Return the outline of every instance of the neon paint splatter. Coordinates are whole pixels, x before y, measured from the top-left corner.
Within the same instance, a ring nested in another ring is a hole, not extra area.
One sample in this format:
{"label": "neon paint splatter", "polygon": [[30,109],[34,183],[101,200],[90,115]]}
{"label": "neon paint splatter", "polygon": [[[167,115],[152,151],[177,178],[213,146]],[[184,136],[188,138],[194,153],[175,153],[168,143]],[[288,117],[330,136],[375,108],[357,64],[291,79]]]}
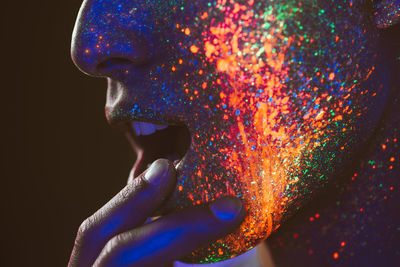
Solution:
{"label": "neon paint splatter", "polygon": [[[203,56],[209,66],[214,67],[219,74],[215,82],[220,88],[220,105],[224,112],[222,119],[226,121],[234,121],[223,137],[226,141],[218,147],[219,153],[230,156],[220,162],[225,168],[224,173],[234,173],[240,180],[226,180],[226,193],[241,196],[248,208],[248,216],[238,232],[222,240],[207,252],[200,252],[201,258],[205,254],[218,250],[218,256],[208,256],[205,262],[228,258],[256,245],[263,237],[268,236],[279,227],[283,217],[288,214],[288,207],[298,194],[300,178],[305,176],[305,162],[312,162],[317,151],[328,144],[337,131],[332,129],[332,125],[339,126],[342,135],[347,135],[352,126],[345,126],[354,115],[356,105],[349,105],[351,96],[353,102],[356,95],[369,93],[357,87],[364,80],[368,79],[375,67],[371,64],[361,79],[342,77],[338,68],[315,69],[314,76],[305,77],[298,69],[302,69],[292,51],[294,46],[301,47],[306,51],[317,48],[318,36],[308,35],[291,35],[285,30],[297,13],[301,13],[303,5],[292,1],[270,5],[257,15],[252,8],[254,1],[248,1],[246,5],[233,1],[218,0],[215,6],[223,16],[216,22],[211,20],[207,30],[203,32]],[[200,199],[193,198],[193,203],[202,203],[210,199],[210,195],[219,196],[209,188],[203,195],[197,194]],[[304,87],[291,90],[290,80],[295,79],[298,74],[304,81]],[[320,185],[326,184],[326,174],[313,172],[318,175]],[[313,191],[311,186],[301,184],[303,194]],[[299,101],[314,104],[299,110]],[[339,35],[332,35],[332,42],[340,44]],[[329,87],[335,94],[328,93],[324,88]],[[211,14],[216,11],[210,10],[202,15],[207,14]],[[341,150],[345,149],[346,143],[341,146]],[[335,28],[334,24],[330,24],[331,29]],[[319,9],[320,14],[324,14],[323,10]],[[205,141],[200,141],[199,148]],[[222,246],[224,254],[219,250]]]}
{"label": "neon paint splatter", "polygon": [[374,16],[375,14],[375,22],[378,28],[387,28],[399,22],[400,22],[400,1],[398,0],[383,0],[377,4],[376,10]]}
{"label": "neon paint splatter", "polygon": [[[275,257],[277,265],[290,266],[299,262],[311,266],[318,264],[323,261],[327,265],[358,265],[368,258],[368,265],[378,265],[383,263],[389,266],[396,266],[400,250],[394,244],[399,240],[400,232],[398,227],[397,204],[400,198],[399,182],[400,164],[396,160],[392,161],[392,156],[400,154],[399,137],[399,108],[400,98],[397,90],[396,96],[388,103],[386,113],[383,118],[383,123],[371,142],[368,150],[362,154],[362,160],[351,168],[352,174],[346,174],[320,198],[315,201],[293,221],[288,222],[280,231],[272,235],[268,242]],[[308,217],[318,211],[321,217],[317,220],[310,221]],[[291,238],[293,233],[304,238]],[[369,257],[370,251],[376,251],[373,257]],[[287,257],[288,251],[292,257]],[[395,89],[399,88],[394,83]]]}
{"label": "neon paint splatter", "polygon": [[[237,231],[184,259],[188,262],[215,262],[234,257],[252,248],[271,234],[318,192],[327,185],[333,176],[368,138],[381,115],[387,94],[385,85],[380,82],[382,73],[378,67],[377,38],[378,32],[371,16],[365,14],[365,10],[373,10],[373,1],[349,0],[332,1],[318,0],[297,1],[293,0],[248,1],[230,0],[200,1],[195,0],[155,1],[100,0],[85,2],[75,40],[77,48],[73,52],[74,61],[87,73],[96,72],[95,63],[102,58],[101,73],[94,73],[110,78],[106,108],[107,118],[112,125],[130,120],[186,125],[191,134],[191,146],[178,168],[179,174],[177,188],[168,205],[176,209],[200,205],[227,195],[234,195],[242,199],[247,211],[245,222]],[[320,220],[313,215],[313,222]]]}

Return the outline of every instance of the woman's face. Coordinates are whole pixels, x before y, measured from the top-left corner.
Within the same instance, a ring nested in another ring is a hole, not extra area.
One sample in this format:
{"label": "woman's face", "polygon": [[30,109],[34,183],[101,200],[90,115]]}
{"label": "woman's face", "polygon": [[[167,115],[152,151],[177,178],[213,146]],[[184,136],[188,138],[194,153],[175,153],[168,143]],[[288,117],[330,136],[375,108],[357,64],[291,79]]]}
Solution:
{"label": "woman's face", "polygon": [[[147,164],[160,157],[168,158],[175,161],[179,174],[176,190],[165,209],[172,207],[179,209],[207,202],[228,195],[241,197],[247,210],[246,220],[237,231],[201,250],[196,251],[186,261],[199,262],[214,262],[230,258],[251,249],[268,236],[343,169],[373,130],[381,113],[386,97],[386,86],[381,83],[383,70],[379,60],[377,31],[372,22],[372,3],[368,0],[209,0],[89,0],[84,2],[74,31],[72,52],[73,60],[84,72],[97,76],[106,76],[108,80],[106,115],[110,124],[118,126],[132,125],[126,132],[138,154],[130,179],[146,169]],[[167,128],[152,133],[157,124],[171,125]]]}

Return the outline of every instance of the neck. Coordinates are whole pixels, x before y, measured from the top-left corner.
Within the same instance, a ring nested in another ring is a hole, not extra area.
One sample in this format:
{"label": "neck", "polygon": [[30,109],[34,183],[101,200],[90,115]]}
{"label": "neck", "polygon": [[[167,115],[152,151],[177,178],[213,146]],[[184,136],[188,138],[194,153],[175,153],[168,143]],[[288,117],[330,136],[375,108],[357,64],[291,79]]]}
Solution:
{"label": "neck", "polygon": [[395,82],[394,94],[389,101],[386,111],[378,128],[358,166],[354,166],[353,174],[344,178],[342,182],[335,185],[308,204],[302,211],[287,222],[267,240],[277,266],[293,266],[297,265],[306,266],[332,265],[349,266],[393,266],[398,260],[400,253],[398,242],[400,238],[400,216],[398,209],[400,198],[400,93]]}
{"label": "neck", "polygon": [[180,262],[175,262],[174,267],[188,267],[192,266],[205,267],[209,266],[212,267],[238,267],[242,266],[255,267],[275,267],[274,263],[272,262],[272,258],[268,249],[265,243],[262,243],[255,248],[241,255],[231,259],[224,261],[216,263],[210,264],[187,264]]}

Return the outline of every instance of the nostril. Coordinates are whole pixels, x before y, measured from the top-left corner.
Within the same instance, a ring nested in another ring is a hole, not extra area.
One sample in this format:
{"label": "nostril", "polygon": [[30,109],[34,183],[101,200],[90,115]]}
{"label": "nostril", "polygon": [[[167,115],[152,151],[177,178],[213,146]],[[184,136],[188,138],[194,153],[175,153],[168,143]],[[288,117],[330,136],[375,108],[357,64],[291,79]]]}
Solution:
{"label": "nostril", "polygon": [[131,60],[125,58],[113,57],[115,58],[110,58],[101,62],[101,63],[97,65],[96,70],[101,73],[108,71],[114,68],[119,68],[130,65],[133,63]]}

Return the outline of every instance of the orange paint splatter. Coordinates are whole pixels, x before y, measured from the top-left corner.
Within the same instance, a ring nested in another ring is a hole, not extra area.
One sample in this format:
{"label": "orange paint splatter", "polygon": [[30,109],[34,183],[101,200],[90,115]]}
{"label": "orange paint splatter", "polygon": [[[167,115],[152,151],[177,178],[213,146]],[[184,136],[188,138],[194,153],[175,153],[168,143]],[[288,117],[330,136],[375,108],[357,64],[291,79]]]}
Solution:
{"label": "orange paint splatter", "polygon": [[334,260],[335,259],[338,259],[339,257],[339,255],[336,251],[333,255]]}
{"label": "orange paint splatter", "polygon": [[208,17],[208,13],[206,12],[204,12],[201,17],[201,19],[206,19]]}
{"label": "orange paint splatter", "polygon": [[193,53],[197,53],[199,50],[199,48],[197,46],[193,45],[190,47],[190,51]]}
{"label": "orange paint splatter", "polygon": [[[220,148],[222,153],[229,155],[223,164],[226,169],[240,178],[232,184],[226,183],[226,194],[236,195],[243,189],[247,190],[241,196],[246,207],[250,207],[245,220],[240,227],[240,230],[220,241],[223,245],[232,244],[235,248],[229,248],[236,252],[242,247],[248,247],[251,242],[267,236],[277,229],[288,204],[290,190],[296,190],[299,179],[296,175],[301,167],[292,162],[300,162],[305,153],[320,145],[321,136],[325,135],[328,122],[327,118],[337,121],[343,120],[344,113],[351,114],[352,110],[348,108],[341,113],[341,109],[331,111],[321,103],[331,100],[327,94],[313,99],[311,94],[299,96],[305,106],[309,100],[322,107],[300,111],[296,110],[288,90],[289,67],[287,62],[291,60],[290,47],[297,43],[302,44],[306,42],[302,36],[299,41],[294,37],[285,35],[285,25],[280,23],[275,15],[262,16],[255,14],[244,5],[232,0],[229,5],[234,8],[229,10],[233,16],[226,16],[219,21],[212,22],[203,34],[204,55],[209,65],[215,68],[222,75],[215,81],[223,89],[218,93],[221,101],[215,108],[225,105],[222,118],[226,120],[234,118],[236,122],[227,135],[228,142],[236,145]],[[257,37],[255,32],[248,30],[255,21],[260,25],[261,21],[275,26],[267,29],[264,35]],[[320,83],[335,80],[335,73],[331,70],[318,72]],[[294,115],[303,119],[301,124],[286,124],[282,121],[289,121]],[[226,7],[227,0],[217,0],[217,5],[220,10]],[[203,89],[213,88],[214,82],[202,83]],[[318,87],[310,85],[309,90],[320,93]],[[194,45],[189,48],[194,54],[200,49]],[[312,222],[320,217],[318,213],[309,218]],[[209,197],[206,193],[200,197],[203,202]],[[205,11],[200,18],[204,19],[209,15]],[[258,91],[248,89],[250,84]],[[352,88],[342,88],[350,92]],[[352,130],[343,127],[342,131]],[[222,177],[212,177],[217,180]],[[342,151],[346,146],[341,146]],[[204,73],[200,70],[199,75]]]}
{"label": "orange paint splatter", "polygon": [[227,71],[229,67],[229,63],[228,61],[224,59],[220,59],[219,61],[218,59],[217,66],[218,71],[223,72]]}

